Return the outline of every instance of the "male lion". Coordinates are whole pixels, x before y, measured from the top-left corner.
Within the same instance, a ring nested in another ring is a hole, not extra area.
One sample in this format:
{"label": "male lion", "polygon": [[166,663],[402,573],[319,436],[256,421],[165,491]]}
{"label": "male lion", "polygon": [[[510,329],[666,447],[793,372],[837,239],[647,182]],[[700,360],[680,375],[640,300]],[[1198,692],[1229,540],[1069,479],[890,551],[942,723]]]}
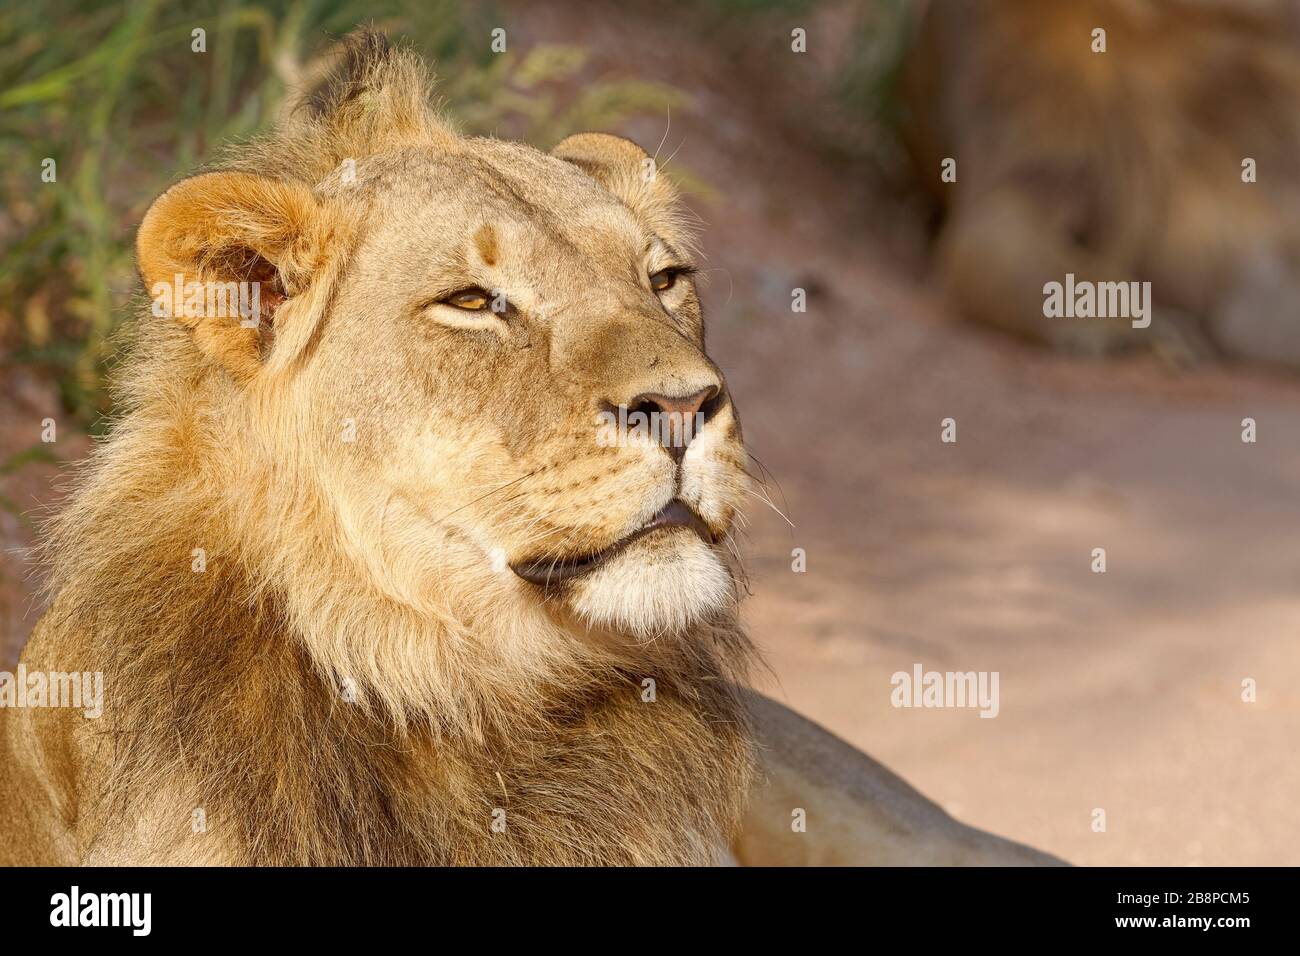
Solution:
{"label": "male lion", "polygon": [[[0,710],[7,753],[0,785],[0,863],[437,864],[696,864],[718,862],[1031,863],[1048,857],[957,823],[876,763],[775,703],[739,687],[753,650],[739,627],[725,543],[747,480],[738,421],[722,376],[705,354],[688,234],[672,188],[632,142],[594,132],[565,139],[549,156],[519,144],[458,136],[431,111],[422,64],[370,33],[350,40],[342,69],[276,134],[159,196],[141,223],[137,250],[144,286],[259,282],[260,322],[174,307],[178,321],[146,309],[124,370],[121,416],[47,539],[52,602],[23,655],[27,671],[103,672],[107,696],[102,721],[61,709]],[[598,441],[600,413],[618,407],[701,416],[689,442]],[[806,811],[807,833],[790,828],[794,808]]]}

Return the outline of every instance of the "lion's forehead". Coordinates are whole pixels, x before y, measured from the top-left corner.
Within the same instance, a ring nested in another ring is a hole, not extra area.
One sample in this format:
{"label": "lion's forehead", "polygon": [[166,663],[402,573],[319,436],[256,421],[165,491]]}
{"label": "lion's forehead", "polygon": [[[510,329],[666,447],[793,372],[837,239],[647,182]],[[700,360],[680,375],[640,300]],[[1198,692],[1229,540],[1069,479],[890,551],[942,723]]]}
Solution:
{"label": "lion's forehead", "polygon": [[445,230],[451,234],[474,229],[474,220],[491,220],[542,236],[570,239],[584,235],[592,228],[613,227],[631,238],[646,231],[624,204],[574,165],[529,148],[503,144],[475,147],[450,152],[414,152],[374,159],[383,171],[368,177],[370,198],[380,207],[380,219],[387,221],[400,211],[399,219],[423,218],[441,225],[452,221],[461,228]]}
{"label": "lion's forehead", "polygon": [[506,293],[513,304],[535,315],[599,303],[612,310],[628,305],[627,299],[641,293],[648,264],[677,264],[689,243],[689,230],[675,228],[675,221],[645,222],[622,201],[572,163],[519,144],[479,138],[462,140],[456,149],[415,149],[369,157],[357,163],[358,184],[371,208],[362,240],[354,253],[352,276],[382,284],[386,292],[416,298],[444,278],[463,277],[466,285],[479,285]]}

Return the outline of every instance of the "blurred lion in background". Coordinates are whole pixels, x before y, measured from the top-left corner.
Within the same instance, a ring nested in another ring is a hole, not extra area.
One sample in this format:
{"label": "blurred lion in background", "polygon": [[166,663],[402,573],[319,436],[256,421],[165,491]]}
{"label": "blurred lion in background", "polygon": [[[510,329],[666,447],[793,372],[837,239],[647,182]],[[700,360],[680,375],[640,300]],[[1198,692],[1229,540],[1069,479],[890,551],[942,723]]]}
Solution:
{"label": "blurred lion in background", "polygon": [[[978,321],[1078,354],[1093,356],[1146,347],[1180,364],[1213,357],[1274,363],[1300,370],[1300,118],[1300,53],[1297,6],[1289,2],[1228,3],[1185,0],[937,0],[925,6],[903,64],[904,136],[922,180],[942,207],[943,219],[936,246],[937,264],[958,307]],[[1149,282],[1155,310],[1149,328],[1119,318],[1048,317],[1043,307],[1049,282],[1064,283],[1070,274],[1076,283]],[[940,171],[951,158],[956,179],[944,182]]]}

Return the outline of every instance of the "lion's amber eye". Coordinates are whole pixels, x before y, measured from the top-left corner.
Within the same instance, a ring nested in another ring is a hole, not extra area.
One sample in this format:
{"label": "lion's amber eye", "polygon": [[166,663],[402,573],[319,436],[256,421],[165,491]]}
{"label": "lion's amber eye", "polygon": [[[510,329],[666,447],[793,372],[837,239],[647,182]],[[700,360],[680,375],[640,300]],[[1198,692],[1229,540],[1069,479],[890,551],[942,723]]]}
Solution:
{"label": "lion's amber eye", "polygon": [[454,294],[446,298],[444,302],[457,308],[474,311],[485,309],[489,304],[489,299],[487,293],[480,289],[469,289]]}
{"label": "lion's amber eye", "polygon": [[650,283],[653,290],[657,293],[667,291],[673,287],[681,270],[671,268],[662,270],[650,276]]}

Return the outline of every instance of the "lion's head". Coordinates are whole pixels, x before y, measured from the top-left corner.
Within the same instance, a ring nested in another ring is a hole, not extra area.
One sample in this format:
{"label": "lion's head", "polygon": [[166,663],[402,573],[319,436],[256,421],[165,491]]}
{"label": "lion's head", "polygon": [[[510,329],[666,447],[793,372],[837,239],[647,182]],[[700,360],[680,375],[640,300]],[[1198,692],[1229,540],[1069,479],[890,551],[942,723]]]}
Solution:
{"label": "lion's head", "polygon": [[[241,562],[262,592],[276,591],[323,667],[404,713],[435,700],[473,720],[493,698],[554,682],[599,663],[714,667],[723,645],[739,649],[729,535],[748,482],[739,423],[721,371],[706,355],[690,224],[673,187],[639,146],[598,132],[569,137],[548,154],[519,144],[459,135],[428,107],[427,75],[418,60],[370,35],[351,41],[343,69],[270,137],[237,150],[215,170],[181,181],[157,199],[143,220],[137,243],[141,274],[156,306],[146,322],[141,360],[130,373],[139,432],[156,407],[157,426],[136,457],[154,458],[162,429],[216,499],[222,543],[193,540]],[[257,290],[256,307],[215,314],[213,288],[235,294],[241,282]],[[470,653],[480,662],[478,694],[466,692],[454,662]]]}

